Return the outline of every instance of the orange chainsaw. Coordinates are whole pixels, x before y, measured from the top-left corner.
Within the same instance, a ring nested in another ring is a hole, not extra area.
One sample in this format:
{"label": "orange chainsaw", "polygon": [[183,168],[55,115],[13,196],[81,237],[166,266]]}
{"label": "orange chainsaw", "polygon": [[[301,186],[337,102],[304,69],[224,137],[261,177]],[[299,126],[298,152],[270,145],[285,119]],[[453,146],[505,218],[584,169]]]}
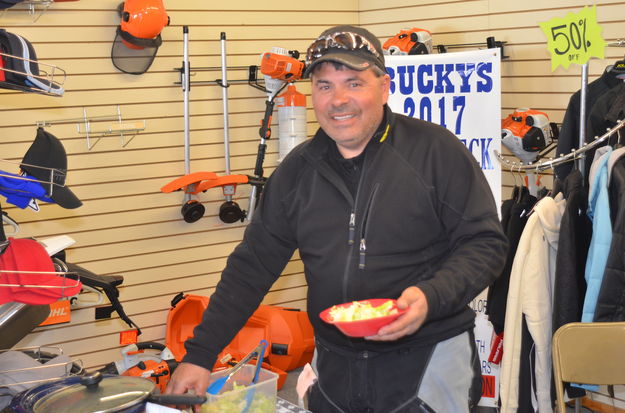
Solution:
{"label": "orange chainsaw", "polygon": [[[178,364],[173,354],[165,345],[155,342],[139,342],[141,343],[131,344],[121,349],[123,359],[105,365],[100,371],[105,373],[146,378],[154,382],[159,390],[164,393],[166,387],[170,377]],[[155,350],[159,353],[146,353],[145,350]]]}

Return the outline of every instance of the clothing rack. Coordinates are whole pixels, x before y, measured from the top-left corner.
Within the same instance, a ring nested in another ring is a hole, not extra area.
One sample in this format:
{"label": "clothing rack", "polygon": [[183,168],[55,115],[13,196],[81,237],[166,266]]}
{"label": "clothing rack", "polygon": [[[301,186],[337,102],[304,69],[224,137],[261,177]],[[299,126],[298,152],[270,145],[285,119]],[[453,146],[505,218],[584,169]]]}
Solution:
{"label": "clothing rack", "polygon": [[518,162],[510,161],[504,157],[501,153],[495,150],[494,152],[497,159],[503,164],[509,166],[510,171],[540,171],[552,168],[556,165],[578,159],[582,158],[585,152],[598,146],[608,138],[625,126],[625,119],[618,121],[616,125],[612,128],[609,128],[606,133],[599,137],[597,137],[592,143],[582,145],[580,149],[572,150],[571,153],[555,158],[556,159],[551,158],[547,161],[542,162],[525,164]]}

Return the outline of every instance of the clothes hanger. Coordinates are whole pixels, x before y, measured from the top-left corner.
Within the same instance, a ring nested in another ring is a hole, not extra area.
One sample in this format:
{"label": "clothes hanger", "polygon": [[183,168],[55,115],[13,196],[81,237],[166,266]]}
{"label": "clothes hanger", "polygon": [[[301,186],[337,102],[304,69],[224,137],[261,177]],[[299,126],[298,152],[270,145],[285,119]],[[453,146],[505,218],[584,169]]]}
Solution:
{"label": "clothes hanger", "polygon": [[511,200],[512,200],[516,201],[518,194],[520,190],[520,186],[518,184],[516,175],[514,173],[513,168],[513,164],[511,164],[510,167],[510,172],[514,180],[514,185],[511,196]]}
{"label": "clothes hanger", "polygon": [[[518,204],[521,203],[525,196],[529,193],[529,189],[525,185],[523,176],[521,175],[520,168],[517,172],[519,179],[521,183],[517,192],[517,195],[514,202]],[[515,181],[516,183],[516,178]]]}

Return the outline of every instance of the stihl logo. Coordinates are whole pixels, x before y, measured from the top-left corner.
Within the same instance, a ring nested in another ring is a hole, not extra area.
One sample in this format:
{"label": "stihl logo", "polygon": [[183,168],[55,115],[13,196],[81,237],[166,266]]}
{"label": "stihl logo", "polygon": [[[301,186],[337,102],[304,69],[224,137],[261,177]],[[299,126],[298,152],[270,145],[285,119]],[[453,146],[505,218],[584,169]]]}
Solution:
{"label": "stihl logo", "polygon": [[57,308],[50,311],[50,317],[63,317],[68,315],[69,314],[66,310],[66,308]]}
{"label": "stihl logo", "polygon": [[50,304],[50,312],[48,318],[39,325],[43,326],[46,325],[63,323],[71,321],[70,306],[70,302],[67,300],[61,300]]}

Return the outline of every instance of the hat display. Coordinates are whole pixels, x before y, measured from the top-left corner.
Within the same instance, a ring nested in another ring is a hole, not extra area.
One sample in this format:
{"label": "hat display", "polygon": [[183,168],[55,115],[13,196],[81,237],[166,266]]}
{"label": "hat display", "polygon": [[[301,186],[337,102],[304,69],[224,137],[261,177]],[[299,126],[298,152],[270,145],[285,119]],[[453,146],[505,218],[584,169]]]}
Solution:
{"label": "hat display", "polygon": [[170,20],[163,5],[162,0],[127,0],[117,7],[121,18],[121,23],[116,30],[116,34],[111,53],[111,58],[115,67],[125,73],[138,75],[146,72],[152,64],[158,50],[162,43],[161,32],[163,28],[169,24]]}
{"label": "hat display", "polygon": [[319,63],[326,62],[334,62],[342,64],[354,70],[360,71],[375,67],[386,72],[383,50],[378,38],[366,29],[359,27],[348,25],[339,25],[326,30],[310,45],[307,51],[305,77],[309,77],[313,70]]}
{"label": "hat display", "polygon": [[75,295],[79,293],[82,287],[81,283],[73,279],[60,276],[54,274],[55,268],[53,262],[43,246],[33,239],[26,238],[22,239],[9,238],[9,243],[5,250],[0,256],[0,279],[0,284],[11,284],[16,286],[0,288],[0,303],[15,301],[27,304],[48,304],[61,298]]}
{"label": "hat display", "polygon": [[19,35],[0,29],[0,50],[3,54],[2,59],[2,65],[4,68],[4,82],[23,88],[33,88],[41,90],[54,95],[63,95],[64,89],[58,84],[48,79],[48,77],[40,74],[36,53],[30,41]]}
{"label": "hat display", "polygon": [[60,140],[50,133],[39,127],[34,141],[24,156],[21,163],[20,168],[29,175],[41,181],[49,197],[55,202],[63,208],[72,209],[80,207],[83,204],[65,184],[67,171],[67,158],[65,150]]}

